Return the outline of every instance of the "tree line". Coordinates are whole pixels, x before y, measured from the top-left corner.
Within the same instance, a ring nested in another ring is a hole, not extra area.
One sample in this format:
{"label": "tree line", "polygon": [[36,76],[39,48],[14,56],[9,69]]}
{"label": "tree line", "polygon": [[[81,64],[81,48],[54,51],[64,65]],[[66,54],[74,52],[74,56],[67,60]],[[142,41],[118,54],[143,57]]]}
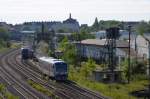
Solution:
{"label": "tree line", "polygon": [[94,23],[90,26],[84,25],[80,27],[80,30],[85,30],[89,32],[97,32],[101,30],[105,30],[111,27],[118,27],[122,30],[124,30],[128,29],[128,25],[131,25],[132,26],[134,31],[141,34],[144,33],[150,33],[150,21],[148,22],[144,21],[136,22],[127,22],[123,21],[111,20],[102,20],[98,21],[98,19],[96,16]]}
{"label": "tree line", "polygon": [[9,33],[11,32],[7,31],[9,30],[3,27],[0,27],[0,48],[5,47],[9,47],[10,45],[9,39],[11,34]]}

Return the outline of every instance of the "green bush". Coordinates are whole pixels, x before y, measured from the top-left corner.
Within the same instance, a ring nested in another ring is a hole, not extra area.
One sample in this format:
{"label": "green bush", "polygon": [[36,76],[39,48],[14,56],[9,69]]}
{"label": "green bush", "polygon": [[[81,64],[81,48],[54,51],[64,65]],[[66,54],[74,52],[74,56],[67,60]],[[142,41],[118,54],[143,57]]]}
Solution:
{"label": "green bush", "polygon": [[95,70],[96,66],[96,64],[92,59],[88,59],[87,63],[86,61],[84,65],[83,63],[80,69],[80,74],[85,77],[87,78],[91,76],[92,75],[92,71]]}
{"label": "green bush", "polygon": [[[110,97],[113,99],[136,99],[136,97],[130,95],[131,92],[133,91],[140,90],[146,87],[144,86],[148,84],[148,80],[142,79],[145,78],[141,74],[137,75],[138,76],[134,78],[137,79],[133,81],[129,84],[120,84],[116,83],[112,84],[106,84],[99,82],[92,81],[89,79],[87,79],[87,75],[84,74],[90,71],[86,70],[87,69],[89,69],[89,67],[95,67],[92,65],[90,65],[95,63],[93,61],[92,63],[90,59],[89,61],[84,63],[84,64],[81,65],[81,68],[74,68],[74,66],[70,66],[69,69],[69,79],[74,81],[79,85],[83,87],[84,87],[100,92],[102,95]],[[84,66],[87,65],[89,66]]]}
{"label": "green bush", "polygon": [[5,89],[6,91],[6,86],[4,84],[0,84],[0,93],[4,93]]}
{"label": "green bush", "polygon": [[19,99],[19,97],[12,94],[8,92],[6,92],[5,95],[6,98],[9,99]]}

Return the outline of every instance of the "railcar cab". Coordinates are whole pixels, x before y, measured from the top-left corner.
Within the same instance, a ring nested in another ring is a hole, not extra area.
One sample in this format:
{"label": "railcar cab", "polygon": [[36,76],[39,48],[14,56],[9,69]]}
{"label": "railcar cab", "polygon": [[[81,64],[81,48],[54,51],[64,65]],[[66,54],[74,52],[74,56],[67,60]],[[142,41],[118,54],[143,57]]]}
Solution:
{"label": "railcar cab", "polygon": [[58,80],[62,80],[60,81],[65,80],[67,79],[68,72],[66,71],[68,71],[67,64],[65,62],[61,61],[58,61],[54,63],[55,71],[55,79]]}

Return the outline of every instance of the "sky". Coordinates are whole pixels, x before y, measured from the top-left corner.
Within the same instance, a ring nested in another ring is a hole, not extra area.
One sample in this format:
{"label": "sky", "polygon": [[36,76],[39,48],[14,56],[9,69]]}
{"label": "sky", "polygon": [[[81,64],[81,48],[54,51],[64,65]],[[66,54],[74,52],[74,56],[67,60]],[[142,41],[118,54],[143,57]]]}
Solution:
{"label": "sky", "polygon": [[99,21],[100,20],[111,20],[130,21],[139,21],[143,20],[147,21],[150,20],[150,0],[0,0],[0,21],[5,21],[12,24],[21,23],[27,21],[62,21],[68,18],[70,13],[72,14],[72,18],[74,18],[78,20],[80,24],[89,24],[89,25],[93,24],[95,17],[97,17]]}

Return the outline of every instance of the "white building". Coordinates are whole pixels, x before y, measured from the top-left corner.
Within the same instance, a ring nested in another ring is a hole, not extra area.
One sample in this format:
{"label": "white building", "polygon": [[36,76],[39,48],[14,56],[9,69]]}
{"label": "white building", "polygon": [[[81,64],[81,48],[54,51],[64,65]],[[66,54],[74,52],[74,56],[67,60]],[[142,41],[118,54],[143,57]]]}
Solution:
{"label": "white building", "polygon": [[[150,46],[149,48],[150,44],[149,46],[150,38],[150,33],[144,33],[144,35],[139,35],[135,38],[137,39],[132,40],[131,45],[132,43],[131,47],[135,49],[136,52],[137,50],[137,55],[138,53],[141,57],[142,55],[143,60],[145,60],[149,59]],[[147,64],[147,75],[149,75],[149,64]]]}
{"label": "white building", "polygon": [[141,36],[143,35],[138,35],[135,39],[131,40],[131,46],[134,50],[135,48],[135,50],[139,55],[143,57],[143,59],[148,59],[149,57],[149,53],[148,40],[150,41],[150,35],[146,33],[144,34],[146,35]]}
{"label": "white building", "polygon": [[[104,58],[107,59],[108,59],[108,51],[106,47],[106,39],[88,39],[81,41],[81,43],[77,43],[78,54],[84,58],[92,58],[98,61],[100,61],[104,59]],[[121,61],[128,57],[128,42],[121,40],[117,40],[116,45],[117,49],[116,47],[116,57],[117,61],[116,59],[117,63],[121,64],[120,63]],[[136,55],[135,51],[132,48],[131,50],[131,57],[135,57]]]}

